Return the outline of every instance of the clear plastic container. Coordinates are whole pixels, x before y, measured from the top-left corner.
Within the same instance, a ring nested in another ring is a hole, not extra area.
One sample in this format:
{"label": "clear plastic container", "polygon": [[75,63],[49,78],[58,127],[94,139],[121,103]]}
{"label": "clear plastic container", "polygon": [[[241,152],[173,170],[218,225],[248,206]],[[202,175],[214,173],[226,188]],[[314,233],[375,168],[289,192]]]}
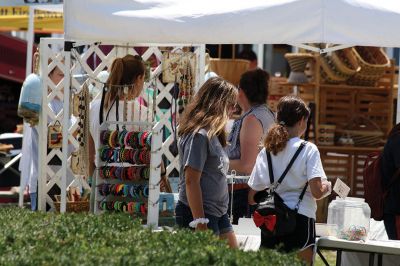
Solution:
{"label": "clear plastic container", "polygon": [[21,89],[21,92],[18,107],[18,116],[22,117],[25,121],[31,124],[31,126],[38,124],[39,116],[42,100],[42,84],[41,79],[38,75],[34,74],[29,74],[26,78]]}
{"label": "clear plastic container", "polygon": [[338,197],[329,204],[328,211],[328,217],[327,224],[336,224],[338,227],[337,237],[342,239],[351,240],[367,240],[369,231],[370,223],[370,219],[371,211],[369,206],[363,198],[358,198],[346,197],[345,199],[341,199],[342,198]]}

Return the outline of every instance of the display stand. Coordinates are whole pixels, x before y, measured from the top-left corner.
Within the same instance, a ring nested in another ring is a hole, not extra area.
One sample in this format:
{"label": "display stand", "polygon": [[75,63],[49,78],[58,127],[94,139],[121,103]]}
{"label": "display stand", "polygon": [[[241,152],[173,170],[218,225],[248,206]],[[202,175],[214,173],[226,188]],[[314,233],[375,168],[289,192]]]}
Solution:
{"label": "display stand", "polygon": [[[57,38],[41,38],[40,49],[41,74],[43,78],[43,87],[42,110],[40,116],[40,122],[38,126],[39,144],[39,163],[38,209],[42,211],[52,211],[56,209],[53,200],[52,188],[59,188],[61,196],[61,213],[65,212],[67,203],[66,190],[72,186],[82,186],[88,189],[88,176],[76,175],[71,168],[71,152],[80,148],[76,133],[79,126],[78,120],[71,119],[69,102],[73,103],[72,96],[81,92],[84,84],[88,84],[89,89],[93,86],[98,89],[102,88],[104,81],[100,81],[98,75],[103,71],[110,68],[113,61],[116,57],[122,57],[128,54],[136,55],[140,54],[143,60],[152,63],[149,73],[149,78],[140,97],[151,107],[153,116],[161,123],[166,132],[172,132],[172,121],[177,115],[172,111],[166,110],[166,105],[170,104],[171,110],[175,110],[176,101],[174,101],[174,82],[162,82],[163,72],[163,53],[166,51],[180,53],[184,53],[184,48],[189,48],[196,56],[196,62],[194,71],[195,77],[193,90],[196,91],[204,81],[204,64],[205,44],[166,44],[102,42],[70,42],[65,46],[65,40]],[[164,136],[161,150],[165,163],[167,176],[171,176],[179,172],[179,162],[177,154],[171,152],[169,148],[174,142],[174,134]],[[63,142],[63,148],[54,148],[48,151],[48,126],[57,120],[63,125],[69,125],[62,128]],[[48,77],[50,73],[56,66],[64,72],[64,79],[58,84],[53,84]],[[56,98],[62,105],[56,110],[50,107]],[[62,165],[53,166],[49,163],[55,159],[62,161]],[[153,97],[149,99],[149,91],[154,91]],[[98,94],[93,96],[93,100],[100,99]],[[85,49],[79,49],[85,45]]]}
{"label": "display stand", "polygon": [[[159,208],[162,134],[162,126],[160,122],[156,124],[143,122],[112,122],[106,121],[100,127],[100,131],[99,144],[101,144],[96,160],[97,164],[94,181],[95,195],[94,213],[98,214],[107,210],[114,211],[127,212],[136,217],[140,217],[147,220],[147,225],[158,227]],[[119,126],[119,131],[115,130],[117,125]],[[113,143],[109,139],[118,140]]]}

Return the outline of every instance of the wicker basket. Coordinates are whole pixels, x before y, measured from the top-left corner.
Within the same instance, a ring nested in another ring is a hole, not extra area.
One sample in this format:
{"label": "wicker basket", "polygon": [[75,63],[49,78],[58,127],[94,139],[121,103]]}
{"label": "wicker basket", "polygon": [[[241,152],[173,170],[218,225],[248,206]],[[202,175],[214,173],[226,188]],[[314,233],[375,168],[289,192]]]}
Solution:
{"label": "wicker basket", "polygon": [[357,60],[351,51],[351,47],[346,49],[340,50],[331,53],[331,55],[321,56],[321,78],[327,83],[334,83],[332,84],[342,83],[346,82],[349,78],[356,74],[360,69]]}
{"label": "wicker basket", "polygon": [[291,72],[288,78],[288,83],[305,83],[309,82],[304,72],[304,71],[309,60],[314,57],[310,54],[306,53],[286,53],[285,56],[290,66],[291,70]]}
{"label": "wicker basket", "polygon": [[350,121],[343,129],[336,129],[336,133],[338,137],[344,136],[345,137],[350,137],[354,142],[354,146],[380,146],[383,140],[384,134],[377,124],[372,121],[364,116],[354,116]]}
{"label": "wicker basket", "polygon": [[[90,208],[90,206],[89,201],[77,201],[71,202],[73,201],[68,201],[66,205],[66,212],[89,212]],[[55,200],[54,205],[57,212],[60,212],[60,208],[61,202]]]}
{"label": "wicker basket", "polygon": [[223,78],[235,85],[238,85],[240,80],[241,75],[248,70],[250,61],[242,59],[227,59],[211,58],[210,61],[210,69]]}
{"label": "wicker basket", "polygon": [[375,85],[376,81],[378,81],[385,71],[390,65],[390,61],[386,54],[381,48],[377,47],[356,46],[352,48],[352,52],[356,58],[361,68],[347,83],[352,85],[373,86]]}

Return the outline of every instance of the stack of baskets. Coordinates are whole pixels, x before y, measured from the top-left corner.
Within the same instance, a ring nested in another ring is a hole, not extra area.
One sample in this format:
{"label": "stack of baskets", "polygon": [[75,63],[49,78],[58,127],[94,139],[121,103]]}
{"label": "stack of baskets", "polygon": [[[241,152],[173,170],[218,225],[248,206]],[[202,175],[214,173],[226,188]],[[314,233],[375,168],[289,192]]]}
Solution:
{"label": "stack of baskets", "polygon": [[352,52],[350,47],[346,49],[340,50],[331,53],[331,55],[327,55],[321,56],[321,78],[327,83],[331,83],[335,84],[340,83],[345,83],[348,79],[356,74],[360,69],[357,59]]}
{"label": "stack of baskets", "polygon": [[[73,201],[67,201],[66,206],[66,212],[89,212],[90,207],[89,202],[90,201],[77,201],[71,202]],[[60,210],[60,206],[61,202],[57,201],[54,202],[54,203],[56,211],[59,212]]]}
{"label": "stack of baskets", "polygon": [[[76,201],[72,201],[67,198],[66,207],[66,212],[89,212],[90,208],[90,204],[89,199],[85,197],[86,198],[82,198]],[[55,195],[55,198],[54,205],[57,212],[60,212],[61,198],[61,196],[59,195]]]}
{"label": "stack of baskets", "polygon": [[390,60],[382,49],[378,47],[355,46],[355,47],[335,51],[327,55],[321,56],[321,78],[327,83],[331,83],[335,84],[342,83],[346,83],[351,85],[368,86],[374,86],[384,73],[386,68],[390,66]]}
{"label": "stack of baskets", "polygon": [[307,83],[308,81],[307,77],[304,72],[304,71],[309,60],[313,57],[311,54],[307,53],[286,53],[285,56],[290,66],[291,70],[290,74],[288,78],[288,83]]}
{"label": "stack of baskets", "polygon": [[360,71],[357,72],[352,78],[348,80],[348,84],[356,85],[369,86],[373,86],[380,78],[384,73],[386,68],[390,66],[390,60],[382,49],[378,47],[371,47],[357,46],[353,47],[351,51],[356,58],[360,66]]}

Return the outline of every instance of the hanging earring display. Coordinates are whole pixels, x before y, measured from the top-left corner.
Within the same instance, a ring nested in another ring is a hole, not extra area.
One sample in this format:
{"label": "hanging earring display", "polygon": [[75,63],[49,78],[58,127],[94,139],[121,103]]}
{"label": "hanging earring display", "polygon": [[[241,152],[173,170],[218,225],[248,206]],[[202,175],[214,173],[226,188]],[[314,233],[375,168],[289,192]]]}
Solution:
{"label": "hanging earring display", "polygon": [[[162,69],[163,73],[163,82],[168,83],[175,82],[175,76],[177,76],[178,80],[182,80],[182,76],[187,72],[187,68],[196,69],[196,55],[191,52],[178,53],[172,52],[164,52],[163,55]],[[191,88],[195,84],[190,84]]]}
{"label": "hanging earring display", "polygon": [[62,146],[62,128],[61,124],[57,119],[54,124],[48,127],[48,147],[51,148],[61,148]]}
{"label": "hanging earring display", "polygon": [[79,117],[79,113],[80,95],[78,94],[71,94],[73,95],[72,100],[72,113],[75,117]]}
{"label": "hanging earring display", "polygon": [[190,102],[192,94],[192,81],[193,79],[191,67],[189,63],[188,63],[184,69],[184,73],[181,77],[180,84],[181,91],[180,89],[178,102],[179,108],[179,113],[182,113],[186,105]]}
{"label": "hanging earring display", "polygon": [[78,134],[79,150],[71,154],[71,169],[74,174],[79,175],[83,175],[88,176],[89,174],[88,168],[89,158],[88,150],[89,134],[89,91],[86,81],[83,85],[80,93],[76,94],[77,102],[77,106],[78,128],[77,132]]}

